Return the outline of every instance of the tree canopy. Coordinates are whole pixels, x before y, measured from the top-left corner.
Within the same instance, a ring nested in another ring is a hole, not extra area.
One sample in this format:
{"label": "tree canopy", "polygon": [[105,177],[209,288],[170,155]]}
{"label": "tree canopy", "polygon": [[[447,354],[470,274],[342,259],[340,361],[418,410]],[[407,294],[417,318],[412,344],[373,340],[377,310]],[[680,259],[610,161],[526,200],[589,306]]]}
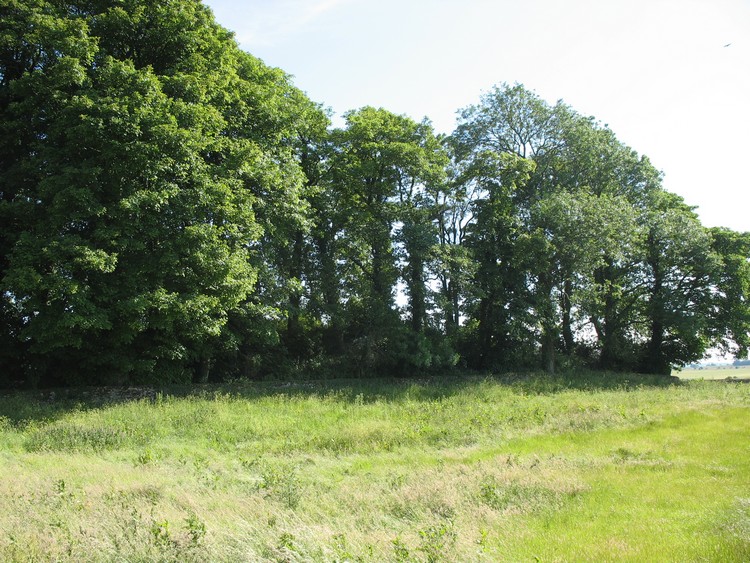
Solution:
{"label": "tree canopy", "polygon": [[0,5],[0,365],[0,385],[109,384],[184,382],[235,377],[276,377],[423,373],[459,366],[482,369],[557,368],[575,365],[663,373],[700,359],[713,347],[746,357],[750,343],[750,234],[704,227],[688,203],[663,189],[659,172],[606,127],[559,101],[552,106],[521,85],[499,85],[462,112],[454,134],[437,136],[429,123],[368,106],[348,112],[342,128],[332,129],[326,112],[294,86],[287,75],[239,49],[231,33],[216,23],[209,9],[199,2],[1,0]]}

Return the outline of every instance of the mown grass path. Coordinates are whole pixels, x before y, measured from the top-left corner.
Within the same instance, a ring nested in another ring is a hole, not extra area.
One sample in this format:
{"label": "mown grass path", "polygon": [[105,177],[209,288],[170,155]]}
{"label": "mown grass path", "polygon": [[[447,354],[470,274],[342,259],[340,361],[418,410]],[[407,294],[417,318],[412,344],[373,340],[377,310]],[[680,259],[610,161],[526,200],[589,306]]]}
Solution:
{"label": "mown grass path", "polygon": [[533,376],[498,378],[450,378],[414,381],[366,381],[167,390],[137,399],[114,395],[17,394],[0,397],[0,561],[579,561],[745,561],[750,559],[750,385],[740,383],[659,381],[625,376],[585,374],[566,379]]}

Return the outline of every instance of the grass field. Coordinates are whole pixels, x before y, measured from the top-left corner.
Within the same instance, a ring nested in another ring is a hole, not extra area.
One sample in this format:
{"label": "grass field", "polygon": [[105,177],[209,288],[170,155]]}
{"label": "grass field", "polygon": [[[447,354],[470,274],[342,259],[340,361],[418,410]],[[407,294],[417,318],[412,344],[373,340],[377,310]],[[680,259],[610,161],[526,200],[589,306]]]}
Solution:
{"label": "grass field", "polygon": [[0,561],[750,561],[750,384],[713,381],[665,381],[587,374],[566,381],[540,376],[256,385],[180,390],[111,392],[66,396],[64,392],[6,395],[0,400]]}
{"label": "grass field", "polygon": [[682,379],[689,379],[693,380],[698,379],[712,380],[725,379],[741,379],[743,380],[750,379],[750,366],[732,367],[720,367],[710,366],[700,369],[687,369],[674,374]]}

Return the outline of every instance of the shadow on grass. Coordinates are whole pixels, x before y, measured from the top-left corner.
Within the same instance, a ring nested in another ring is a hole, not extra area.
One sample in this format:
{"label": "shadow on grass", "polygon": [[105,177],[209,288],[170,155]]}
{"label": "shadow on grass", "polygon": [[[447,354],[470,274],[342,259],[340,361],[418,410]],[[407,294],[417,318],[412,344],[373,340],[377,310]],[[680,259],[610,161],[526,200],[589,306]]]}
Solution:
{"label": "shadow on grass", "polygon": [[547,395],[570,391],[591,392],[613,390],[625,391],[646,388],[665,388],[689,384],[675,377],[614,372],[587,371],[577,370],[552,376],[538,372],[491,374],[465,373],[449,375],[406,378],[338,379],[319,381],[261,382],[241,381],[221,384],[150,387],[65,388],[40,391],[12,391],[0,392],[0,419],[4,418],[16,425],[24,426],[31,423],[48,423],[60,419],[70,412],[97,409],[133,401],[156,401],[161,397],[211,399],[220,396],[249,400],[283,396],[292,399],[312,397],[335,396],[336,400],[365,404],[377,401],[398,402],[405,400],[436,401],[448,398],[485,382],[509,387],[513,392],[522,395]]}

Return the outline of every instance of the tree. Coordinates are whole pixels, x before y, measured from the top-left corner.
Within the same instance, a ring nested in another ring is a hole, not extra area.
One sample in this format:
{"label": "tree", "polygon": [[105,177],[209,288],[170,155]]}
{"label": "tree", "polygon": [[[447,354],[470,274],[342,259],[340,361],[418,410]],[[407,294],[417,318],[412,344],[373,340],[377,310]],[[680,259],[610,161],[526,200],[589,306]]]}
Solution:
{"label": "tree", "polygon": [[[595,219],[594,223],[587,223],[585,228],[595,233],[600,244],[594,269],[568,272],[561,281],[564,295],[568,296],[578,293],[583,299],[578,306],[588,317],[597,337],[598,366],[605,369],[633,369],[637,366],[638,345],[632,338],[634,329],[643,319],[642,303],[646,289],[641,274],[644,249],[643,213],[650,205],[652,194],[661,191],[661,177],[648,160],[620,142],[612,131],[587,118],[571,113],[563,124],[564,149],[555,165],[555,174],[560,187],[587,205]],[[570,321],[574,303],[566,297],[563,301],[563,332],[566,350],[571,350],[573,341]]]}
{"label": "tree", "polygon": [[12,236],[3,238],[3,311],[22,352],[15,362],[25,368],[28,381],[104,382],[183,380],[206,374],[232,311],[248,303],[263,263],[258,241],[285,204],[296,209],[293,197],[303,182],[291,144],[290,97],[298,96],[285,75],[240,52],[229,33],[215,23],[208,9],[192,0],[155,4],[134,0],[121,4],[103,2],[9,4],[3,19],[14,32],[4,35],[0,117],[7,133],[2,142],[13,149],[4,154],[0,176],[3,187],[2,217],[12,225]]}
{"label": "tree", "polygon": [[414,131],[416,141],[409,159],[399,167],[399,176],[397,182],[397,218],[400,225],[395,239],[402,244],[402,259],[404,263],[402,278],[405,284],[412,330],[416,333],[423,332],[427,319],[428,296],[431,292],[427,284],[428,264],[431,259],[437,240],[437,232],[434,220],[435,210],[433,195],[444,184],[446,167],[448,160],[440,140],[435,136],[429,123],[425,121],[418,125]]}
{"label": "tree", "polygon": [[674,194],[658,192],[648,211],[647,234],[645,249],[645,279],[648,291],[646,309],[648,324],[641,371],[669,375],[673,365],[679,366],[701,359],[708,344],[708,307],[711,299],[712,285],[712,274],[718,266],[718,257],[712,252],[710,235],[700,224],[695,214]]}
{"label": "tree", "polygon": [[473,202],[475,209],[475,222],[468,227],[466,243],[477,265],[473,283],[474,303],[469,312],[476,323],[476,343],[469,359],[475,366],[490,367],[506,362],[512,350],[523,344],[526,339],[522,334],[528,310],[528,280],[523,261],[521,226],[513,204],[513,197],[516,191],[525,185],[535,168],[534,162],[509,153],[499,154],[488,151],[477,154],[467,172],[483,194]]}
{"label": "tree", "polygon": [[[38,179],[39,173],[36,167],[30,164],[28,157],[39,137],[43,134],[45,115],[40,111],[44,94],[53,95],[60,91],[63,97],[80,83],[80,61],[90,62],[96,51],[95,41],[86,33],[86,25],[81,21],[55,18],[53,5],[45,1],[33,0],[28,2],[6,1],[0,7],[0,280],[4,279],[10,268],[10,254],[34,212],[34,202],[24,195]],[[3,368],[0,380],[20,380],[23,376],[23,358],[29,346],[19,337],[23,327],[23,317],[18,299],[8,291],[3,282],[0,288],[0,362]],[[25,88],[17,82],[26,76],[43,71],[49,73],[47,89],[31,100],[21,90]]]}
{"label": "tree", "polygon": [[750,345],[750,233],[738,233],[725,228],[714,228],[709,230],[713,252],[719,257],[719,265],[713,281],[712,302],[709,315],[711,330],[711,343],[724,353],[732,353],[739,358],[747,358]]}
{"label": "tree", "polygon": [[394,309],[394,290],[398,277],[394,246],[391,236],[396,219],[393,200],[396,196],[403,149],[409,145],[411,131],[404,127],[409,121],[386,111],[367,107],[346,113],[346,128],[333,133],[334,153],[331,164],[333,188],[337,202],[344,210],[345,222],[342,226],[342,255],[345,265],[341,271],[342,297],[346,302],[347,328],[350,338],[359,338],[366,355],[388,332],[388,328],[398,324],[398,317]]}
{"label": "tree", "polygon": [[[467,192],[482,200],[488,184],[508,182],[497,175],[510,161],[498,165],[498,160],[513,156],[534,164],[523,171],[523,181],[510,180],[513,187],[502,199],[503,211],[496,207],[500,200],[490,195],[495,222],[504,214],[504,237],[485,240],[479,254],[476,237],[466,241],[475,246],[474,257],[478,260],[477,276],[486,280],[478,283],[478,307],[474,315],[477,328],[476,361],[480,364],[502,362],[516,362],[518,358],[510,359],[509,353],[512,348],[521,356],[533,353],[534,342],[532,311],[532,268],[527,251],[541,241],[531,235],[530,212],[534,204],[555,189],[553,166],[562,148],[561,125],[567,114],[567,109],[561,102],[552,108],[533,93],[518,84],[498,86],[484,96],[478,105],[467,108],[461,112],[459,125],[452,137],[460,177]],[[540,305],[541,292],[536,290],[537,302],[545,311],[550,308]],[[479,231],[481,220],[478,213],[475,217]],[[548,283],[543,274],[536,282]],[[496,287],[488,295],[490,283]],[[489,283],[491,277],[502,278]],[[523,353],[518,345],[523,342]],[[532,246],[522,251],[524,245]]]}
{"label": "tree", "polygon": [[[641,320],[639,308],[644,290],[639,274],[642,258],[635,216],[648,205],[649,194],[660,188],[660,177],[647,160],[619,142],[610,130],[580,115],[559,101],[552,107],[520,85],[502,85],[483,97],[480,104],[465,109],[453,138],[463,183],[469,186],[492,179],[494,172],[483,165],[488,155],[515,155],[535,163],[526,180],[515,189],[506,202],[506,231],[515,233],[508,242],[495,241],[496,252],[507,257],[492,267],[486,259],[484,269],[493,269],[493,278],[504,277],[500,285],[506,288],[503,308],[494,307],[505,316],[503,331],[520,339],[512,349],[520,349],[518,342],[524,342],[527,356],[537,350],[547,371],[553,371],[558,349],[570,355],[578,350],[572,324],[585,310],[598,338],[599,365],[606,368],[634,366],[638,350],[628,331]],[[480,350],[488,350],[490,334],[479,331]],[[480,300],[480,317],[487,318],[487,301]],[[568,217],[576,217],[579,224],[569,222]],[[589,239],[587,229],[599,238]],[[477,326],[491,326],[477,319]],[[587,238],[598,244],[582,244]],[[482,198],[480,189],[474,197]]]}
{"label": "tree", "polygon": [[542,199],[531,211],[532,237],[537,242],[529,248],[533,277],[534,309],[541,328],[541,353],[545,369],[551,373],[555,370],[556,352],[559,348],[570,354],[577,345],[573,329],[574,316],[578,318],[577,327],[579,333],[592,317],[598,335],[603,341],[613,326],[600,323],[598,313],[602,306],[595,280],[595,273],[608,262],[621,263],[632,250],[640,232],[632,206],[622,197],[606,195],[598,196],[583,192],[576,193],[560,190]]}
{"label": "tree", "polygon": [[[400,338],[403,326],[394,301],[396,286],[400,279],[405,283],[412,333],[421,333],[426,322],[429,293],[426,280],[427,264],[436,239],[428,191],[443,179],[446,157],[428,122],[420,123],[384,110],[366,107],[346,114],[346,128],[334,131],[331,137],[331,152],[328,158],[326,185],[330,192],[316,197],[315,207],[326,210],[313,230],[317,235],[319,253],[321,271],[327,281],[322,286],[330,297],[324,299],[337,318],[328,320],[332,323],[344,318],[342,332],[346,332],[350,351],[368,369],[381,364],[400,370],[412,362],[412,355],[401,349],[408,338]],[[331,282],[334,270],[340,282],[335,292]],[[331,302],[340,299],[340,305]]]}
{"label": "tree", "polygon": [[[436,304],[445,334],[450,339],[454,338],[459,328],[470,281],[473,277],[475,264],[465,243],[469,228],[474,219],[474,210],[473,206],[475,183],[467,182],[462,176],[460,167],[453,166],[448,169],[449,179],[445,182],[439,183],[429,190],[430,206],[433,210],[437,235],[437,244],[433,249],[434,256],[431,269],[439,285],[436,297]],[[447,151],[452,152],[451,139],[446,140]]]}

